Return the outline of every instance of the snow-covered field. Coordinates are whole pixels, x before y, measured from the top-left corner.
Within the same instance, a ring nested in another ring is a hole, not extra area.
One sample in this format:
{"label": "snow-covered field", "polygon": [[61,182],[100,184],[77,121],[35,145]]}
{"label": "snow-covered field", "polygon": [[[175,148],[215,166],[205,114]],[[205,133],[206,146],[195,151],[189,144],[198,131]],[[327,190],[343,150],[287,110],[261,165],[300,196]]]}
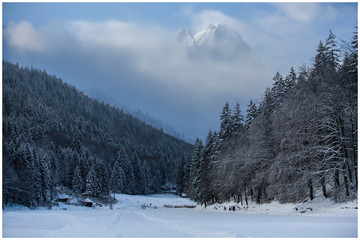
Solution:
{"label": "snow-covered field", "polygon": [[[329,200],[319,199],[312,202],[299,205],[293,204],[282,205],[275,203],[263,205],[250,204],[248,209],[237,208],[236,211],[229,211],[228,207],[235,204],[217,205],[209,206],[205,209],[200,206],[193,208],[165,208],[164,204],[173,206],[194,205],[196,204],[187,199],[168,194],[160,194],[147,196],[132,196],[120,194],[115,196],[119,201],[112,210],[107,207],[88,208],[63,204],[50,210],[45,209],[29,210],[24,207],[13,207],[3,210],[3,237],[358,237],[358,231],[356,202],[340,204],[335,204]],[[151,207],[143,209],[142,205],[151,203]],[[298,211],[293,209],[297,207]]]}

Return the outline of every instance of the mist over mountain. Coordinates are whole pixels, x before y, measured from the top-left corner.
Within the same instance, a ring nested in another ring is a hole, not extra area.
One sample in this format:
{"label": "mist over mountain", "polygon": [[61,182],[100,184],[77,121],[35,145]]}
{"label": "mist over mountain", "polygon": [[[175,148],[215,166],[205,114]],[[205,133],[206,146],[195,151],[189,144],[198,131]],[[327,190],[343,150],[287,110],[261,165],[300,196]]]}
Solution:
{"label": "mist over mountain", "polygon": [[210,56],[224,60],[233,60],[237,58],[242,58],[242,57],[251,53],[251,50],[249,46],[243,39],[240,33],[235,29],[226,25],[222,24],[210,24],[204,29],[199,31],[194,34],[191,33],[188,28],[179,28],[176,34],[176,39],[178,43],[187,48],[191,49],[192,53],[207,57]]}
{"label": "mist over mountain", "polygon": [[[232,103],[239,102],[244,106],[252,96],[261,94],[262,86],[271,79],[271,75],[261,58],[250,46],[240,29],[232,24],[220,24],[216,21],[201,28],[196,28],[192,25],[187,29],[176,31],[178,25],[173,29],[168,29],[154,25],[121,21],[115,20],[94,21],[78,20],[60,21],[53,25],[36,26],[30,21],[15,22],[6,26],[4,31],[5,41],[4,59],[14,62],[19,62],[23,66],[45,69],[50,73],[60,77],[84,92],[89,89],[99,89],[120,102],[146,113],[184,134],[187,138],[194,139],[199,136],[205,138],[208,129],[214,129],[219,123],[215,117],[221,110],[223,102],[228,101]],[[41,43],[47,43],[43,45],[25,43]],[[14,41],[21,38],[25,41]],[[164,132],[169,132],[163,127]]]}
{"label": "mist over mountain", "polygon": [[196,44],[193,36],[190,32],[188,28],[186,27],[184,28],[182,27],[177,30],[175,39],[181,44],[184,46],[194,46]]}
{"label": "mist over mountain", "polygon": [[85,92],[89,97],[97,99],[98,101],[108,103],[113,106],[117,107],[123,111],[123,112],[131,115],[143,122],[149,125],[170,135],[183,140],[192,144],[195,140],[188,137],[178,131],[171,126],[158,120],[151,116],[151,114],[140,111],[142,110],[134,109],[123,103],[117,100],[113,97],[103,91],[99,89],[90,89]]}

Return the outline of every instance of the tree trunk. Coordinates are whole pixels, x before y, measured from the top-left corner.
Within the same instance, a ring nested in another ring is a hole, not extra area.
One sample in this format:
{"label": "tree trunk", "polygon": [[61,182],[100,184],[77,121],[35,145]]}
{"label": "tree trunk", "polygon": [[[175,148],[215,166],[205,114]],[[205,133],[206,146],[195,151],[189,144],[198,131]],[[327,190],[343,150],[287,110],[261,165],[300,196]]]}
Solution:
{"label": "tree trunk", "polygon": [[325,178],[325,176],[322,176],[321,181],[321,183],[323,195],[325,198],[328,198],[326,187]]}
{"label": "tree trunk", "polygon": [[346,172],[346,165],[345,167],[346,162],[343,167],[344,169],[343,173],[345,188],[346,192],[346,196],[347,196],[351,195],[349,193],[349,189],[348,178]]}
{"label": "tree trunk", "polygon": [[[349,164],[347,163],[349,160],[348,156],[348,152],[344,140],[340,140],[341,142],[342,154],[346,162],[347,168],[348,169],[344,169],[344,171],[348,170],[348,175],[347,173],[350,182],[352,182],[352,173]],[[344,120],[343,122],[342,118],[339,118],[340,125],[341,129],[341,139],[344,139],[345,137],[345,133]]]}
{"label": "tree trunk", "polygon": [[260,204],[261,194],[262,194],[261,189],[261,188],[260,186],[257,190],[256,202],[259,204]]}
{"label": "tree trunk", "polygon": [[[358,187],[358,181],[357,164],[357,145],[356,147],[357,140],[355,136],[355,130],[356,132],[353,121],[351,118],[351,122],[352,134],[352,142],[353,158],[354,169],[355,177],[356,187]],[[352,115],[351,116],[352,119],[353,118]]]}
{"label": "tree trunk", "polygon": [[311,200],[315,199],[314,198],[314,192],[313,185],[311,177],[308,182],[309,192],[310,201]]}
{"label": "tree trunk", "polygon": [[334,177],[335,188],[339,187],[340,185],[339,175],[339,171],[337,170],[335,170]]}
{"label": "tree trunk", "polygon": [[267,197],[266,187],[263,187],[263,199],[265,199],[266,201]]}
{"label": "tree trunk", "polygon": [[246,187],[244,193],[244,194],[246,206],[248,206],[248,200],[247,196]]}

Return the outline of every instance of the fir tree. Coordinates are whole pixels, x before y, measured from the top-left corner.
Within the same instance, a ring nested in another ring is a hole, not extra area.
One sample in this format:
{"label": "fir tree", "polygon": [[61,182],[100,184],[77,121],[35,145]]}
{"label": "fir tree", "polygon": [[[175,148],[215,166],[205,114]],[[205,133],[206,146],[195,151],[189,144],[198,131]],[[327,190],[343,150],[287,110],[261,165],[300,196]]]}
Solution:
{"label": "fir tree", "polygon": [[160,191],[162,186],[162,183],[161,174],[159,170],[157,170],[155,174],[154,183],[153,190],[156,192]]}
{"label": "fir tree", "polygon": [[324,48],[325,48],[326,59],[327,69],[332,71],[334,73],[337,71],[340,65],[340,50],[339,50],[335,39],[336,37],[332,32],[330,29],[328,38],[326,40]]}
{"label": "fir tree", "polygon": [[286,77],[285,80],[285,94],[286,94],[295,86],[297,77],[296,74],[295,70],[292,66],[289,73]]}
{"label": "fir tree", "polygon": [[241,132],[243,132],[244,128],[244,117],[241,112],[240,105],[241,104],[237,103],[234,109],[233,114],[231,117],[231,134],[238,137]]}
{"label": "fir tree", "polygon": [[253,101],[252,99],[251,99],[248,105],[247,113],[246,117],[246,121],[245,125],[246,129],[248,129],[252,121],[257,115],[257,110],[258,112],[256,105]]}
{"label": "fir tree", "polygon": [[102,193],[101,192],[99,184],[94,167],[95,166],[92,166],[87,176],[86,181],[86,191],[89,195],[94,196],[98,196]]}
{"label": "fir tree", "polygon": [[124,190],[124,172],[120,165],[119,161],[116,161],[112,169],[110,181],[110,191],[114,193],[122,193]]}
{"label": "fir tree", "polygon": [[271,90],[272,96],[273,101],[277,103],[279,103],[284,95],[285,95],[287,86],[285,81],[279,72],[277,72],[273,79],[274,83],[273,82],[273,86]]}
{"label": "fir tree", "polygon": [[144,194],[144,182],[143,175],[144,177],[142,165],[139,157],[137,152],[134,152],[132,160],[133,173],[134,177],[135,190],[134,193],[137,194]]}
{"label": "fir tree", "polygon": [[80,167],[78,166],[77,166],[74,172],[74,176],[72,182],[72,189],[77,193],[81,193],[83,185],[83,181],[81,175]]}
{"label": "fir tree", "polygon": [[181,196],[185,191],[185,166],[186,162],[184,157],[182,157],[179,162],[177,167],[177,171],[176,186],[177,194]]}
{"label": "fir tree", "polygon": [[197,139],[196,140],[194,147],[194,151],[192,159],[190,177],[190,186],[188,195],[193,199],[196,201],[200,199],[199,192],[199,188],[201,168],[203,159],[203,145],[201,140]]}
{"label": "fir tree", "polygon": [[220,126],[220,130],[219,135],[220,135],[220,139],[226,139],[229,135],[231,131],[231,112],[230,107],[228,102],[226,102],[224,107],[220,116],[220,122],[221,122]]}
{"label": "fir tree", "polygon": [[143,164],[143,174],[144,194],[146,195],[150,193],[153,185],[152,175],[151,174],[151,170],[146,160],[145,160]]}

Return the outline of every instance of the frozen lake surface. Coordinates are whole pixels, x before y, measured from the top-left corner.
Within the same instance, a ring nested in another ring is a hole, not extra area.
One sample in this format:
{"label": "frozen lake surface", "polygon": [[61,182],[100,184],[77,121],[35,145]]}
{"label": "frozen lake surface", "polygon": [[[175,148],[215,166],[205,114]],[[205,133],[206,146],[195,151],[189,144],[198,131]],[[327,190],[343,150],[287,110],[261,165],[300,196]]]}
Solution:
{"label": "frozen lake surface", "polygon": [[[247,212],[243,210],[237,212],[206,210],[200,207],[194,209],[182,208],[164,208],[164,204],[173,205],[194,205],[190,200],[170,195],[153,195],[149,197],[139,196],[117,195],[118,202],[112,210],[106,207],[92,209],[92,208],[70,206],[65,204],[50,210],[43,209],[35,210],[28,210],[24,208],[9,208],[3,211],[3,237],[357,237],[357,214],[355,210],[346,212],[347,209],[342,208],[343,214],[339,211],[334,214],[329,213],[308,215],[284,215],[274,215],[261,213],[262,209],[257,208],[259,212]],[[148,202],[158,207],[142,209],[141,205]]]}

